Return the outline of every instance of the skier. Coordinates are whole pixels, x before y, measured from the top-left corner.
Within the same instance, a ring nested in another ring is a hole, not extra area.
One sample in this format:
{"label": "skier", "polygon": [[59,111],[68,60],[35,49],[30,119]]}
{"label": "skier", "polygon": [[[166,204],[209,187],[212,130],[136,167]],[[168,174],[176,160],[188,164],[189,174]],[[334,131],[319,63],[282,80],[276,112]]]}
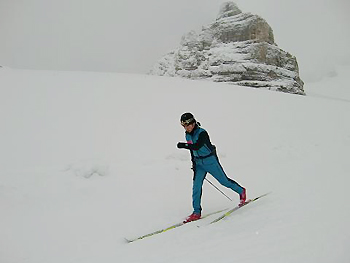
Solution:
{"label": "skier", "polygon": [[207,173],[210,173],[213,177],[217,179],[220,184],[231,189],[240,195],[240,205],[244,204],[246,200],[246,189],[238,184],[238,183],[227,177],[220,163],[217,155],[215,146],[212,145],[207,131],[200,127],[200,125],[191,113],[184,113],[180,120],[182,125],[186,131],[186,142],[179,142],[176,147],[180,149],[182,148],[190,150],[191,155],[192,167],[194,173],[193,182],[192,197],[193,213],[185,219],[184,223],[194,221],[200,219],[202,210],[201,205],[202,185]]}

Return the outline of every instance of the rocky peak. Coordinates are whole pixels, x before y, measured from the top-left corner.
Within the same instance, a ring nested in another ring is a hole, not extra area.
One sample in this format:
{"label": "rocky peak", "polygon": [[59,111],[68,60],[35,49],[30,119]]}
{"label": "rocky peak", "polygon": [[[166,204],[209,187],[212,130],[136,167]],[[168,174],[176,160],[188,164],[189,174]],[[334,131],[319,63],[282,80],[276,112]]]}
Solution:
{"label": "rocky peak", "polygon": [[219,14],[216,20],[212,23],[203,27],[202,32],[191,31],[183,36],[179,47],[175,50],[169,53],[156,63],[150,73],[156,75],[175,76],[193,79],[206,79],[217,82],[227,82],[250,87],[261,88],[280,91],[297,94],[304,94],[303,83],[299,76],[299,70],[296,58],[287,52],[280,49],[274,41],[273,31],[269,24],[261,17],[250,13],[243,13],[234,2],[226,2],[221,6]]}
{"label": "rocky peak", "polygon": [[221,7],[218,15],[217,20],[227,17],[229,17],[237,15],[241,13],[243,13],[242,12],[235,3],[231,2],[224,2]]}

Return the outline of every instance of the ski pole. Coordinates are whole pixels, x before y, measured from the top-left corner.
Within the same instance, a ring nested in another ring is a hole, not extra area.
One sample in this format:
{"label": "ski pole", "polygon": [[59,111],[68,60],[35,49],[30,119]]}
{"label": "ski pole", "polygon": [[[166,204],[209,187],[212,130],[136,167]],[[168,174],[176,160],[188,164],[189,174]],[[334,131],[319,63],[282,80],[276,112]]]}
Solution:
{"label": "ski pole", "polygon": [[211,182],[206,178],[204,179],[209,183],[217,190],[227,198],[231,201],[234,201],[230,198],[218,188]]}

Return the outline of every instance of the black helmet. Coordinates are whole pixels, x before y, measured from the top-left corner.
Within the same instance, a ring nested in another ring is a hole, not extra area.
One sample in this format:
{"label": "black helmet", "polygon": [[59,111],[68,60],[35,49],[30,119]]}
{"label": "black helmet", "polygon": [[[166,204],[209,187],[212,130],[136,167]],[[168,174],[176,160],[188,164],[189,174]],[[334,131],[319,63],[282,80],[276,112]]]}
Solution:
{"label": "black helmet", "polygon": [[194,118],[193,114],[192,114],[188,112],[189,113],[186,113],[182,114],[180,120],[182,125],[188,125],[196,122],[195,118]]}

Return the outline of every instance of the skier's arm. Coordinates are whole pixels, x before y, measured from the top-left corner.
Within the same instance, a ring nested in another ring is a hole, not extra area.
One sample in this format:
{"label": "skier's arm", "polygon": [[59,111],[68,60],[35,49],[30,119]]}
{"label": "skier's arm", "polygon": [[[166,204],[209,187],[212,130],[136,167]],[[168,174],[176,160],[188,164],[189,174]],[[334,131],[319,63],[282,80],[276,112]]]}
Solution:
{"label": "skier's arm", "polygon": [[210,142],[208,133],[206,131],[202,131],[199,135],[198,139],[196,143],[192,144],[187,143],[179,142],[177,146],[179,148],[183,148],[191,150],[198,150],[203,146],[206,144],[210,145]]}

